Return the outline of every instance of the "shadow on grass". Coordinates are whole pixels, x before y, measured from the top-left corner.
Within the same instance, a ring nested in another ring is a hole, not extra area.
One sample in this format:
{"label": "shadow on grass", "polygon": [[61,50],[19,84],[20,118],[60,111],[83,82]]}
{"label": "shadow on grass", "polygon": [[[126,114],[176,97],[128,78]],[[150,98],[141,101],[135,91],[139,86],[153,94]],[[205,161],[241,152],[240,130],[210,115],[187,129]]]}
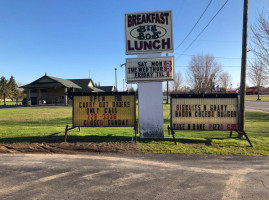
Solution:
{"label": "shadow on grass", "polygon": [[63,126],[63,124],[68,124],[72,123],[72,117],[66,117],[64,118],[48,119],[41,119],[34,121],[34,120],[14,122],[15,121],[4,121],[0,122],[0,125],[5,126]]}
{"label": "shadow on grass", "polygon": [[[57,133],[50,134],[52,135],[41,137],[36,136],[28,137],[20,137],[8,138],[4,138],[0,139],[0,143],[40,143],[44,142],[49,143],[55,143],[64,142],[64,137],[63,135],[59,136],[56,135],[59,133]],[[90,135],[88,136],[76,136],[72,135],[67,137],[67,142],[71,143],[80,142],[97,142],[95,143],[104,142],[127,142],[132,140],[132,137],[116,136],[109,135],[105,136]]]}
{"label": "shadow on grass", "polygon": [[[96,135],[80,136],[76,136],[72,135],[67,137],[67,142],[71,143],[80,142],[94,142],[98,143],[103,142],[129,142],[133,140],[135,139],[129,136],[115,136],[111,135],[101,136]],[[4,138],[0,139],[0,143],[40,143],[44,142],[49,143],[55,143],[64,142],[64,137],[63,135],[57,136],[60,132],[56,132],[48,136],[40,137],[36,136],[28,137],[24,137]],[[176,140],[178,143],[191,144],[200,144],[211,145],[211,139],[181,139],[177,138]],[[138,138],[136,139],[140,142],[146,143],[161,142],[169,142],[173,143],[173,139],[171,138],[155,139],[142,139]]]}
{"label": "shadow on grass", "polygon": [[177,142],[188,144],[200,144],[211,145],[212,141],[212,139],[208,138],[206,139],[177,139],[176,138]]}
{"label": "shadow on grass", "polygon": [[[180,139],[181,138],[176,138],[177,143],[190,144],[198,144],[211,145],[212,140],[210,138],[202,139],[188,139],[184,138]],[[172,143],[174,142],[172,136],[171,138],[155,139],[138,139],[138,141],[146,143],[161,142],[172,142]]]}
{"label": "shadow on grass", "polygon": [[[103,142],[129,142],[135,140],[134,136],[117,136],[110,134],[102,136],[98,135],[88,135],[84,136],[78,135],[79,136],[73,135],[68,135],[67,140],[67,142],[71,143],[80,142],[94,142],[98,143]],[[55,143],[64,142],[64,135],[62,135],[62,132],[56,132],[46,136],[34,136],[24,137],[4,138],[0,139],[0,143],[40,143],[44,142],[49,143]],[[176,138],[177,143],[188,144],[195,144],[212,145],[212,140],[216,139],[219,140],[224,140],[229,138],[208,138],[196,139],[180,138]],[[165,142],[169,142],[173,143],[174,142],[172,137],[156,139],[150,138],[152,139],[140,139],[138,136],[137,141],[144,143]]]}

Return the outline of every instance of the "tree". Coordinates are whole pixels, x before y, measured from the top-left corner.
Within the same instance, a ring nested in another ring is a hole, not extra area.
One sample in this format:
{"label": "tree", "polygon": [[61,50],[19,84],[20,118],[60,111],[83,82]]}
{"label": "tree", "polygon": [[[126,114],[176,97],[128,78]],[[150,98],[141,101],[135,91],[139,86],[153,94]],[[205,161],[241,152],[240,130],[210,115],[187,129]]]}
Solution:
{"label": "tree", "polygon": [[256,60],[254,62],[250,64],[248,71],[248,78],[253,85],[257,87],[258,93],[258,99],[256,100],[260,100],[259,95],[259,91],[261,86],[267,84],[268,82],[267,78],[266,77],[265,70],[266,70],[264,65],[260,62]]}
{"label": "tree", "polygon": [[11,76],[9,80],[7,85],[8,87],[8,92],[9,90],[8,95],[8,97],[13,100],[18,98],[19,93],[18,88],[18,86],[13,76]]}
{"label": "tree", "polygon": [[128,87],[128,92],[135,92],[135,90],[132,86],[132,84],[129,89]]}
{"label": "tree", "polygon": [[174,78],[174,80],[171,85],[172,89],[172,90],[174,93],[178,93],[180,91],[182,83],[183,80],[180,72],[176,72],[178,73],[175,73]]}
{"label": "tree", "polygon": [[225,89],[226,92],[228,88],[231,84],[232,80],[231,75],[227,72],[222,72],[219,77],[218,82],[220,83],[221,87]]}
{"label": "tree", "polygon": [[7,83],[8,85],[8,83],[5,77],[3,76],[2,75],[0,82],[0,98],[4,99],[4,106],[5,104],[6,106],[6,102],[5,99],[6,101],[6,96],[8,92]]}
{"label": "tree", "polygon": [[206,54],[208,55],[196,55],[192,56],[188,69],[188,81],[189,85],[193,88],[196,93],[203,93],[210,92],[211,90],[211,85],[214,80],[218,78],[218,75],[221,71],[221,66],[215,60],[214,56],[210,55]]}
{"label": "tree", "polygon": [[251,26],[251,31],[253,35],[251,38],[252,44],[250,48],[250,51],[254,54],[256,58],[259,63],[259,66],[263,66],[264,73],[266,77],[267,80],[269,76],[269,22],[268,17],[269,19],[269,14],[267,14],[261,13],[258,18],[258,19],[257,23]]}
{"label": "tree", "polygon": [[[21,100],[27,97],[27,91],[21,88],[19,88],[18,91],[18,99],[22,99]],[[17,83],[18,87],[19,87],[23,85],[25,85],[20,82]]]}

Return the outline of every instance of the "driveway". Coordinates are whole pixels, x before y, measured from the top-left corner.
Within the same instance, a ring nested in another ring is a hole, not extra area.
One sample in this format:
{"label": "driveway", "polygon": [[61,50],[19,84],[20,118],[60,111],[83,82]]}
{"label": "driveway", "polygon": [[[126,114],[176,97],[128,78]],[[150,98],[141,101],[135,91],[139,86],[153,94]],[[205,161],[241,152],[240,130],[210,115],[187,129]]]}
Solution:
{"label": "driveway", "polygon": [[140,155],[106,154],[72,155],[58,154],[0,154],[0,199],[86,199],[167,199],[171,200],[186,199],[204,199],[208,200],[223,199],[221,200],[252,199],[267,200],[269,195],[269,157],[263,157],[217,156],[199,155]]}
{"label": "driveway", "polygon": [[252,111],[265,112],[269,113],[269,102],[265,102],[253,101],[246,101],[245,104],[246,111]]}

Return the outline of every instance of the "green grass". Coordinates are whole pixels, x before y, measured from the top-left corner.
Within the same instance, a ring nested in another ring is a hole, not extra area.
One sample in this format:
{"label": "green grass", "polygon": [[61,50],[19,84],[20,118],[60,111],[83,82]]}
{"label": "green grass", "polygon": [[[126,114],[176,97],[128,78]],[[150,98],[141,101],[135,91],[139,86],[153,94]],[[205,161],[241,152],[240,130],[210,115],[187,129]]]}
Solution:
{"label": "green grass", "polygon": [[[38,107],[34,108],[4,109],[0,110],[0,143],[30,142],[63,142],[65,127],[67,125],[72,126],[72,107],[60,107],[56,108],[48,107]],[[134,134],[133,128],[127,128],[82,128],[82,132],[78,132],[78,129],[73,129],[68,132],[69,137],[68,138],[69,141],[76,141],[80,142],[87,141],[94,141],[98,142],[105,141],[130,141],[130,139]]]}
{"label": "green grass", "polygon": [[[7,106],[12,105],[17,105],[17,102],[15,101],[11,102],[13,101],[6,101],[6,105],[9,105]],[[4,104],[4,102],[2,101],[0,101],[0,106],[3,106]],[[21,105],[22,103],[22,101],[18,101],[18,105]]]}
{"label": "green grass", "polygon": [[[246,95],[246,101],[257,101],[258,97],[258,95]],[[260,95],[260,100],[258,101],[269,101],[269,96],[267,95]]]}
{"label": "green grass", "polygon": [[[254,147],[252,149],[245,139],[233,138],[229,138],[229,132],[213,131],[176,131],[176,138],[178,145],[174,145],[171,136],[168,135],[167,126],[169,122],[170,115],[169,111],[170,105],[164,104],[164,116],[165,138],[157,140],[147,140],[138,139],[137,145],[140,151],[144,153],[169,153],[192,154],[209,154],[232,155],[242,155],[269,156],[269,113],[246,112],[246,125],[245,129]],[[25,108],[0,109],[0,143],[33,142],[62,142],[64,138],[64,129],[67,124],[71,127],[72,121],[72,111],[71,107],[61,107],[57,108],[43,107]],[[120,141],[118,142],[130,141],[134,135],[134,128],[82,128],[81,132],[76,129],[68,131],[68,141],[71,142],[110,142]],[[234,132],[233,136],[238,135]]]}

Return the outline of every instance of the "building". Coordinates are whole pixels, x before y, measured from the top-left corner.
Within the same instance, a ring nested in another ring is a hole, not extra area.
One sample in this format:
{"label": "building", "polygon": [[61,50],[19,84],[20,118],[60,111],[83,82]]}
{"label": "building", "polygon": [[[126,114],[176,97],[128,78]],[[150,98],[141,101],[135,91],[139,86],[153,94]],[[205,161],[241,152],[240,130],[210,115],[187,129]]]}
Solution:
{"label": "building", "polygon": [[36,105],[45,104],[68,105],[69,103],[66,93],[69,88],[76,92],[102,92],[115,91],[115,86],[104,86],[96,87],[91,79],[63,79],[50,76],[46,74],[45,75],[29,84],[19,87],[26,90],[27,96],[27,105]]}

